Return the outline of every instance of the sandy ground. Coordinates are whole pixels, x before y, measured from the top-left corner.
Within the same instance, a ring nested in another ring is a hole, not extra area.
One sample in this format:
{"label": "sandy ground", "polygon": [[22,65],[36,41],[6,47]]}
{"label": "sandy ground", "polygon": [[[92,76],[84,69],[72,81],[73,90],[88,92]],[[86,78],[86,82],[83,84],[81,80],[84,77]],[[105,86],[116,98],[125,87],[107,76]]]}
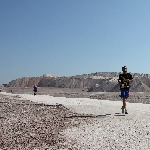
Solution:
{"label": "sandy ground", "polygon": [[[1,93],[0,97],[0,118],[1,122],[0,137],[0,149],[36,149],[40,150],[49,149],[78,149],[84,150],[89,149],[98,150],[96,149],[108,150],[112,149],[117,150],[125,149],[136,150],[140,149],[142,150],[146,150],[150,149],[150,104],[144,104],[147,100],[149,103],[149,93],[136,93],[136,95],[131,95],[137,99],[138,97],[138,103],[127,103],[128,115],[121,114],[122,101],[118,99],[114,99],[114,101],[93,99],[83,97],[77,98],[71,98],[73,96],[67,96],[70,98],[63,97],[55,97],[48,95],[39,94],[34,97],[32,91],[30,94],[21,94]],[[54,95],[61,93],[70,95],[74,93],[80,93],[81,90],[77,92],[72,91],[66,92],[63,88],[62,91],[51,91]],[[103,93],[87,93],[85,90],[81,92],[91,96],[105,94]],[[108,93],[112,95],[116,96],[120,93]],[[140,97],[143,98],[144,103],[140,103]],[[22,93],[23,91],[17,93]]]}

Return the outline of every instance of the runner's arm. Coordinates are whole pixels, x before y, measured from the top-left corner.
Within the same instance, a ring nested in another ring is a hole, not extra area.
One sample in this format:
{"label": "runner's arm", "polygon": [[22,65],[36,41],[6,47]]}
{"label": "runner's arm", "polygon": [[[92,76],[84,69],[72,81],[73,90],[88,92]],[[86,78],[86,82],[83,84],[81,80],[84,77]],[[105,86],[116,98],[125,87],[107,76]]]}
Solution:
{"label": "runner's arm", "polygon": [[130,78],[126,80],[129,82],[133,82],[133,78],[131,74],[130,73]]}
{"label": "runner's arm", "polygon": [[129,82],[133,82],[133,79],[128,79]]}
{"label": "runner's arm", "polygon": [[118,84],[121,85],[121,78],[119,74]]}

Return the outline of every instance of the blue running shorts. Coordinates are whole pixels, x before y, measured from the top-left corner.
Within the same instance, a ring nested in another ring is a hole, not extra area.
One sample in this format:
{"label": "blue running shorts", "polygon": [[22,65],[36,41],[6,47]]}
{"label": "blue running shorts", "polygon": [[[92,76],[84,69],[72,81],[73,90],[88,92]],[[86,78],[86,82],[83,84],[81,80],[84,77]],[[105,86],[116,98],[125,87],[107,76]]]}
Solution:
{"label": "blue running shorts", "polygon": [[129,89],[121,89],[121,98],[128,98],[129,96]]}

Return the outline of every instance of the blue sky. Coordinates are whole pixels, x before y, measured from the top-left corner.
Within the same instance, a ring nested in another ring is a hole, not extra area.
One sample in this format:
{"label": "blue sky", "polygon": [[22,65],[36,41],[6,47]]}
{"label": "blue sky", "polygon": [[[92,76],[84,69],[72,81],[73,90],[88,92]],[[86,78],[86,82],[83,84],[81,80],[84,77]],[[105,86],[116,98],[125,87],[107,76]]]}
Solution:
{"label": "blue sky", "polygon": [[17,78],[24,77],[41,76],[46,73],[61,76],[68,76],[98,72],[120,72],[123,65],[128,66],[128,71],[134,73],[150,73],[149,61],[150,61],[150,0],[69,0],[0,0],[0,84],[7,83]]}

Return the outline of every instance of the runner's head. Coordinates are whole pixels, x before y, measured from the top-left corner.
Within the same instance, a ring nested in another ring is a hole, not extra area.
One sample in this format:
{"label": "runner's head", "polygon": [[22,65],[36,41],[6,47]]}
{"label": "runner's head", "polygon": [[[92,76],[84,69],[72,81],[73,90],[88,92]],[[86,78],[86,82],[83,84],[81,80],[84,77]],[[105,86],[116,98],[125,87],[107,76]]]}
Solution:
{"label": "runner's head", "polygon": [[127,73],[127,67],[125,65],[123,68],[122,66],[122,71],[125,73]]}

